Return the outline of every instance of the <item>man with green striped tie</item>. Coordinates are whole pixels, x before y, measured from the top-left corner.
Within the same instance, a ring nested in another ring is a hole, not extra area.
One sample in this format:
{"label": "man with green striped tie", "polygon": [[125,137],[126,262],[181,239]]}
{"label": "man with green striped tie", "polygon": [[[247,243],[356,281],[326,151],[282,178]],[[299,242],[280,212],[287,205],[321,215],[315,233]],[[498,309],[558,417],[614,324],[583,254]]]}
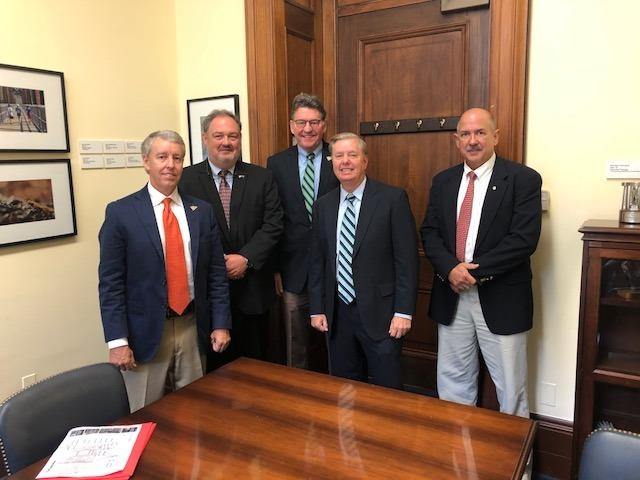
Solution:
{"label": "man with green striped tie", "polygon": [[312,210],[315,200],[339,185],[333,172],[328,152],[328,146],[323,140],[326,112],[318,97],[301,92],[294,98],[291,109],[290,130],[295,140],[295,145],[270,157],[266,165],[273,173],[277,185],[284,214],[284,231],[278,247],[277,262],[277,272],[275,276],[276,292],[282,296],[287,349],[287,365],[300,368],[308,368],[308,351],[310,343],[324,341],[313,334],[309,321],[307,282],[310,252]]}

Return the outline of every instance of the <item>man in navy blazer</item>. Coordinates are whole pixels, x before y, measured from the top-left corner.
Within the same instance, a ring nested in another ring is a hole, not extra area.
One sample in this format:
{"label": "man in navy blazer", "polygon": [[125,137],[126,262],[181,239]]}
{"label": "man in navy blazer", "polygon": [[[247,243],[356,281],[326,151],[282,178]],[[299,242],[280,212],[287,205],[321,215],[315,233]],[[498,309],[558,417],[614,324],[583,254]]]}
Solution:
{"label": "man in navy blazer", "polygon": [[438,324],[438,348],[437,381],[439,398],[472,405],[477,403],[478,347],[482,354],[494,383],[502,412],[528,417],[529,411],[527,392],[527,332],[532,326],[533,304],[530,259],[536,248],[541,230],[541,176],[531,168],[497,157],[494,150],[499,132],[489,111],[473,107],[461,116],[454,136],[456,144],[465,161],[438,174],[433,178],[428,208],[421,229],[424,250],[435,270],[429,314]]}
{"label": "man in navy blazer", "polygon": [[[99,289],[101,314],[105,337],[109,347],[109,361],[122,369],[132,412],[160,398],[168,385],[171,390],[178,389],[203,375],[203,355],[211,348],[218,353],[225,350],[230,341],[229,331],[231,327],[228,286],[222,249],[217,226],[211,207],[205,202],[180,193],[176,188],[182,172],[185,147],[183,140],[176,132],[165,130],[151,133],[142,144],[144,167],[149,176],[149,183],[140,191],[109,204],[106,210],[105,219],[99,234],[100,246]],[[187,280],[182,282],[186,307],[176,312],[169,305],[165,258],[167,243],[162,215],[170,215],[168,208],[179,225],[178,254],[183,254]]]}
{"label": "man in navy blazer", "polygon": [[318,97],[301,92],[292,100],[290,130],[296,140],[295,145],[268,158],[267,168],[272,171],[277,185],[284,216],[284,230],[277,249],[277,271],[275,275],[276,292],[282,296],[286,339],[287,365],[299,368],[308,368],[308,347],[313,338],[309,318],[308,277],[310,258],[313,201],[340,185],[333,172],[327,144],[322,141],[326,127],[326,112]]}
{"label": "man in navy blazer", "polygon": [[[405,191],[367,178],[366,171],[368,161],[366,143],[354,133],[341,133],[332,138],[330,142],[334,172],[341,186],[316,201],[313,216],[312,264],[309,278],[311,323],[313,327],[328,334],[330,370],[333,375],[364,381],[369,377],[374,384],[401,389],[402,385],[400,360],[403,336],[410,330],[417,297],[418,267],[417,239],[415,223]],[[345,269],[351,271],[349,281],[345,276]],[[353,207],[350,221],[349,204]]]}

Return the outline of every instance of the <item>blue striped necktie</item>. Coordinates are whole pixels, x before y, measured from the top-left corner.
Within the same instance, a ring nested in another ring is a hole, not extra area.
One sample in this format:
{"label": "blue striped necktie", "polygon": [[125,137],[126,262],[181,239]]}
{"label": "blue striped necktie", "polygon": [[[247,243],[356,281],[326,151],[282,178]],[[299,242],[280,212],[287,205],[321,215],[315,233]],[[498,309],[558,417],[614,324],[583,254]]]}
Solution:
{"label": "blue striped necktie", "polygon": [[315,154],[312,152],[307,155],[307,161],[303,176],[302,185],[302,191],[305,205],[310,221],[312,220],[312,210],[315,194],[315,177],[314,164]]}
{"label": "blue striped necktie", "polygon": [[355,238],[356,225],[355,210],[353,202],[357,198],[351,193],[344,199],[348,201],[344,214],[340,228],[338,251],[338,266],[337,271],[338,293],[340,299],[347,305],[351,304],[355,298],[355,290],[353,278],[352,263]]}

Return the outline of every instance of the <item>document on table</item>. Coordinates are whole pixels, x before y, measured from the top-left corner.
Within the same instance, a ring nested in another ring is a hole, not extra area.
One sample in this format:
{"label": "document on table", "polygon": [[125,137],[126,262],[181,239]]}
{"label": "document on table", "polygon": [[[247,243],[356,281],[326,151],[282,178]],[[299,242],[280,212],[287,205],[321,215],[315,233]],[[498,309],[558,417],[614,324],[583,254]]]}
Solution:
{"label": "document on table", "polygon": [[41,472],[36,478],[41,479],[60,477],[95,477],[104,476],[124,470],[130,457],[139,434],[142,429],[142,425],[126,425],[122,426],[80,427],[70,430],[60,445],[52,455]]}

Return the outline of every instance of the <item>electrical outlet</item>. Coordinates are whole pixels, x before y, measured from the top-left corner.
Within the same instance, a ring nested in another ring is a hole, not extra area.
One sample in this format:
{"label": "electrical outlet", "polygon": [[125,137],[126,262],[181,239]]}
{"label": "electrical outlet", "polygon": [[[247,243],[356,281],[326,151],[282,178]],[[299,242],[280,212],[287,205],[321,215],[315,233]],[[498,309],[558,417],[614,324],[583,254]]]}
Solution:
{"label": "electrical outlet", "polygon": [[556,407],[556,395],[557,385],[553,383],[543,382],[539,382],[539,400],[542,404],[553,407]]}
{"label": "electrical outlet", "polygon": [[36,373],[32,373],[22,377],[21,381],[22,387],[23,389],[28,387],[36,383]]}

